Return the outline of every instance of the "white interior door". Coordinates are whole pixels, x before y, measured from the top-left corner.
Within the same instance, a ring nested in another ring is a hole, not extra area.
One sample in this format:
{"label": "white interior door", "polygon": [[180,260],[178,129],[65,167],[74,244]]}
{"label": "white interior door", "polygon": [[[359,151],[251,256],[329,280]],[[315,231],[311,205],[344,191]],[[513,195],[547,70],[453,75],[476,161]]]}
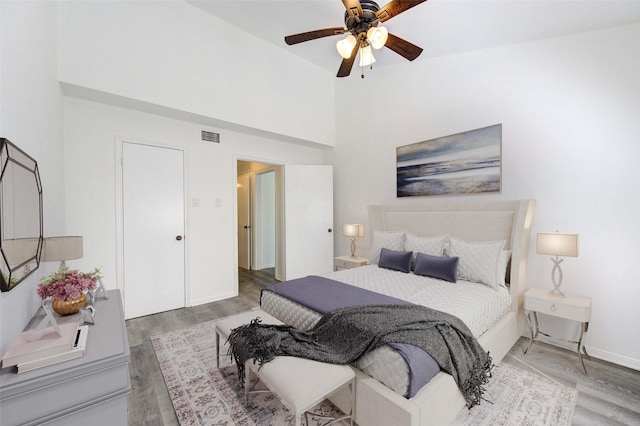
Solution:
{"label": "white interior door", "polygon": [[122,150],[123,234],[123,256],[125,316],[131,318],[178,308],[185,307],[184,185],[184,154],[182,150],[124,142]]}
{"label": "white interior door", "polygon": [[250,254],[251,246],[250,242],[251,234],[251,225],[250,218],[251,206],[250,173],[245,173],[237,177],[237,205],[238,219],[237,223],[238,247],[238,266],[245,269],[250,269]]}
{"label": "white interior door", "polygon": [[253,267],[257,270],[276,266],[276,201],[275,170],[269,170],[271,171],[255,174],[255,208],[253,209],[256,218],[252,221],[254,242],[253,243],[255,256],[254,257]]}
{"label": "white interior door", "polygon": [[285,241],[285,278],[289,280],[312,274],[324,274],[333,271],[333,171],[332,166],[285,165],[284,169]]}

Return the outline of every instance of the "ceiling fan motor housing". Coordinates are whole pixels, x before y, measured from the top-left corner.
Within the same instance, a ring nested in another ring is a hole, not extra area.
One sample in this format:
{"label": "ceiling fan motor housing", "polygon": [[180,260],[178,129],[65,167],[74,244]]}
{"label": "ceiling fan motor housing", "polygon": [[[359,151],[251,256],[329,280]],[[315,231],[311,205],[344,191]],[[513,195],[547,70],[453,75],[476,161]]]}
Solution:
{"label": "ceiling fan motor housing", "polygon": [[[428,0],[391,0],[381,9],[376,2],[369,0],[342,0],[346,10],[344,17],[345,27],[332,27],[285,36],[284,40],[288,45],[292,45],[331,36],[350,33],[345,39],[339,41],[336,47],[343,59],[336,77],[345,77],[349,75],[354,63],[357,49],[361,49],[361,59],[366,50],[370,51],[371,47],[378,49],[386,47],[410,61],[415,59],[423,52],[421,48],[388,32],[385,28],[379,26],[380,23],[385,23],[390,19]],[[371,58],[370,65],[374,60],[373,55],[368,54]],[[364,63],[368,61],[360,61]]]}
{"label": "ceiling fan motor housing", "polygon": [[377,26],[378,20],[376,14],[379,10],[379,6],[376,2],[368,0],[361,0],[360,3],[362,10],[362,15],[353,14],[348,9],[345,13],[345,25],[347,29],[355,35],[366,31],[373,26]]}

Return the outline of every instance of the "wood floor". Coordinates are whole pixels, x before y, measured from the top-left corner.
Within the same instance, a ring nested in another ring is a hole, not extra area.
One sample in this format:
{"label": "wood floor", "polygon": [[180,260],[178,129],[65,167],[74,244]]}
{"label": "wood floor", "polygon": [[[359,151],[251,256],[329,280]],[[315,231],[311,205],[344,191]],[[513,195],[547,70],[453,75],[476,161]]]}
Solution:
{"label": "wood floor", "polygon": [[[177,420],[150,341],[151,336],[187,327],[191,325],[244,311],[259,305],[260,289],[274,282],[273,269],[254,271],[239,269],[240,296],[229,299],[189,308],[179,309],[126,321],[131,352],[130,372],[132,389],[128,402],[128,422],[129,426],[148,425],[178,425]],[[536,342],[527,355],[522,355],[529,339],[521,338],[502,361],[518,367],[546,375],[564,384],[579,389],[578,399],[573,419],[573,425],[640,425],[640,372],[595,359],[585,361],[589,375],[583,374],[575,353],[547,344]]]}

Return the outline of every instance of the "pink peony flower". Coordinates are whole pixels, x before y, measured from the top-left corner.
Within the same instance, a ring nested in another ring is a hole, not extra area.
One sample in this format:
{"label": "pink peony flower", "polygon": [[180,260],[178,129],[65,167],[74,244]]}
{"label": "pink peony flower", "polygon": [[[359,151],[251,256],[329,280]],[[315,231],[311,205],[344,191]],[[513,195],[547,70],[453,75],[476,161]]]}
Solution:
{"label": "pink peony flower", "polygon": [[95,269],[92,272],[84,273],[77,270],[71,270],[64,268],[51,274],[47,277],[43,278],[36,291],[39,296],[43,300],[50,297],[57,300],[66,301],[76,299],[84,292],[95,289],[97,280],[101,278],[99,267]]}

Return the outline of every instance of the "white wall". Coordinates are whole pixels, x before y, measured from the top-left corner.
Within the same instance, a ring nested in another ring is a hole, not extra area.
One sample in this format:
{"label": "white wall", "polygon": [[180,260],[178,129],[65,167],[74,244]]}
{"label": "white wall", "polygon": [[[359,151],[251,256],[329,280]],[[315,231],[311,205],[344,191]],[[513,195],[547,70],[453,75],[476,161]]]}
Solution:
{"label": "white wall", "polygon": [[[56,77],[56,5],[49,2],[24,2],[0,1],[0,135],[10,140],[38,161],[43,190],[44,226],[45,235],[62,235],[64,225],[63,212],[65,198],[63,185],[64,173],[62,159],[62,98]],[[58,265],[41,264],[40,268],[10,292],[0,293],[0,353],[4,353],[10,343],[25,326],[37,309],[40,301],[35,292],[38,278]]]}
{"label": "white wall", "polygon": [[[116,288],[116,161],[116,144],[122,140],[180,147],[186,151],[187,189],[187,232],[185,240],[187,253],[188,305],[194,305],[233,296],[237,290],[237,280],[235,235],[236,159],[255,159],[274,164],[322,164],[322,149],[305,147],[203,126],[189,122],[171,119],[118,107],[67,97],[64,101],[64,128],[67,202],[66,217],[67,232],[84,236],[84,258],[76,262],[83,271],[102,266],[107,288]],[[221,144],[201,142],[200,130],[220,132]],[[201,207],[193,207],[192,198],[199,198]],[[222,206],[215,206],[218,198]]]}
{"label": "white wall", "polygon": [[335,145],[335,131],[333,97],[334,78],[332,74],[294,56],[283,48],[279,48],[254,37],[186,2],[171,1],[81,2],[61,2],[59,12],[59,30],[60,44],[59,77],[62,82],[203,116],[268,132],[331,146]]}
{"label": "white wall", "polygon": [[[594,297],[593,319],[586,342],[592,355],[640,369],[640,340],[631,338],[640,317],[636,305],[640,289],[634,282],[640,267],[634,256],[640,251],[640,226],[636,220],[640,174],[634,166],[639,157],[640,113],[640,25],[403,64],[367,72],[363,83],[359,78],[337,79],[278,48],[265,44],[182,2],[60,2],[60,24],[56,35],[56,5],[52,2],[0,2],[0,7],[0,132],[38,159],[44,188],[45,235],[78,234],[85,235],[85,258],[72,264],[82,269],[102,265],[111,289],[115,272],[115,139],[119,136],[186,147],[189,164],[189,197],[199,196],[202,207],[190,209],[189,276],[192,303],[200,303],[228,293],[233,283],[233,178],[236,158],[262,161],[318,164],[330,158],[322,149],[278,142],[281,136],[335,146],[335,224],[366,222],[366,204],[395,201],[395,147],[497,123],[503,123],[503,193],[488,198],[537,198],[538,206],[533,232],[557,229],[581,234],[581,253],[579,258],[564,260],[565,290]],[[64,100],[64,146],[61,137],[61,100],[55,69],[59,49],[59,79],[73,87],[224,122],[275,135],[267,139],[218,128],[224,141],[218,147],[199,143],[201,125],[72,98]],[[9,293],[0,294],[1,344],[3,350],[37,309],[36,274]],[[532,244],[528,285],[549,287],[551,261],[536,254]],[[336,238],[336,254],[348,253],[348,238]],[[346,107],[353,98],[362,100],[358,112]],[[359,254],[365,255],[367,240],[359,242]],[[215,197],[222,199],[222,208],[213,208]],[[364,122],[360,129],[350,125],[354,120]]]}
{"label": "white wall", "polygon": [[[640,298],[638,254],[640,250],[640,170],[637,166],[640,153],[640,25],[626,27],[415,62],[366,72],[364,84],[347,79],[336,84],[337,143],[334,154],[336,181],[336,223],[367,223],[366,205],[384,202],[415,202],[416,198],[395,200],[395,147],[499,123],[503,125],[503,187],[501,195],[479,195],[472,198],[537,199],[537,209],[532,232],[557,230],[580,233],[580,256],[563,261],[565,280],[562,287],[566,292],[587,295],[593,297],[593,317],[585,343],[591,355],[640,369],[640,339],[633,338],[640,316],[637,303]],[[551,287],[551,262],[547,256],[536,255],[533,237],[529,257],[528,286]],[[348,238],[338,238],[336,253],[348,253]],[[353,111],[347,107],[350,99],[360,99],[362,108]],[[359,242],[359,255],[367,255],[366,240]],[[568,327],[563,323],[552,323],[553,328]],[[350,124],[359,121],[363,123],[359,128]]]}

